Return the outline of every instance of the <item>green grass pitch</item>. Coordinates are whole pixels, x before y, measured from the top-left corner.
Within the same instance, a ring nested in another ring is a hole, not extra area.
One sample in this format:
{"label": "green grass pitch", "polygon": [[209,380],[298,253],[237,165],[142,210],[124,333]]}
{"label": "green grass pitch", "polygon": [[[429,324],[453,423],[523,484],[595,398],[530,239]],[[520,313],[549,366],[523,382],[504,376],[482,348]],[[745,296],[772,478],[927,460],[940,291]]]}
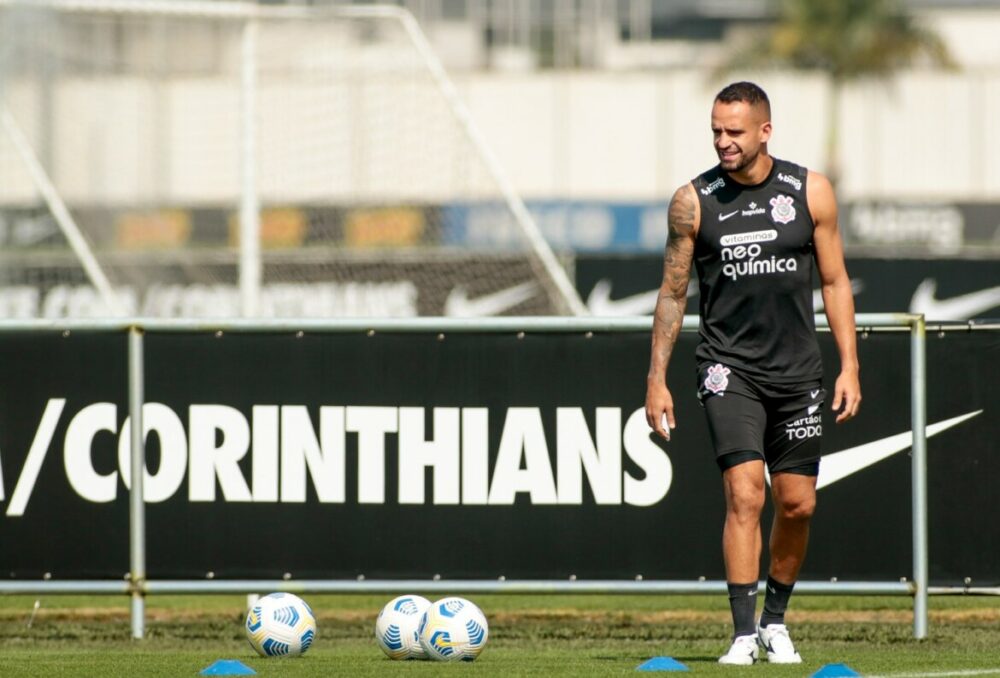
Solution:
{"label": "green grass pitch", "polygon": [[706,676],[806,677],[827,663],[844,663],[863,675],[912,675],[1000,676],[1000,599],[988,597],[932,597],[929,637],[921,641],[913,640],[911,602],[909,598],[797,596],[786,619],[805,663],[797,666],[722,667],[715,660],[726,648],[730,627],[726,596],[468,595],[485,611],[490,623],[490,643],[475,663],[393,662],[384,657],[371,636],[375,615],[391,595],[304,595],[318,615],[318,637],[311,650],[301,658],[261,659],[251,651],[243,632],[245,596],[154,596],[147,599],[147,638],[131,641],[126,598],[106,596],[45,596],[30,628],[28,622],[36,596],[0,596],[0,677],[124,676],[195,676],[216,659],[238,659],[264,676],[499,676],[640,676],[635,667],[653,656],[671,656],[688,666],[692,675]]}

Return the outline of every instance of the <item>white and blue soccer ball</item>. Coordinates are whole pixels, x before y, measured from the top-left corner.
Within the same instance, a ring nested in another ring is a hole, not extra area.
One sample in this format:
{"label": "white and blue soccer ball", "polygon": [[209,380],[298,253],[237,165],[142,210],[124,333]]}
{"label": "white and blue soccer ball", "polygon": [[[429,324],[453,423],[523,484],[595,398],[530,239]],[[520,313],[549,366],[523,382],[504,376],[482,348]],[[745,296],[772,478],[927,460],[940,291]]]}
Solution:
{"label": "white and blue soccer ball", "polygon": [[315,639],[317,630],[315,617],[310,607],[299,597],[289,593],[278,592],[261,597],[250,609],[246,617],[245,629],[249,643],[258,654],[265,657],[284,656],[297,656],[306,652]]}
{"label": "white and blue soccer ball", "polygon": [[471,661],[477,658],[487,643],[488,637],[488,624],[485,616],[477,606],[464,598],[456,597],[449,597],[434,602],[423,615],[418,630],[419,643],[429,658],[442,661]]}
{"label": "white and blue soccer ball", "polygon": [[417,630],[424,612],[432,605],[430,601],[418,595],[402,595],[388,602],[380,612],[377,618],[374,631],[377,644],[388,657],[393,660],[414,659],[425,659],[426,655],[418,639]]}

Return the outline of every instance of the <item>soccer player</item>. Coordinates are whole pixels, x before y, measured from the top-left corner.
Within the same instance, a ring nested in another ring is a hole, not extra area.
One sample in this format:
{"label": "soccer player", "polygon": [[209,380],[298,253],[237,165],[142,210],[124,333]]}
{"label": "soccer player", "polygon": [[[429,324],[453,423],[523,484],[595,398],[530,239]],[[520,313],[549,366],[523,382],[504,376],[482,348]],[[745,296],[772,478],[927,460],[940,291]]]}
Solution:
{"label": "soccer player", "polygon": [[[852,291],[844,262],[833,189],[826,176],[768,155],[767,144],[772,132],[770,104],[766,93],[754,83],[738,82],[725,87],[714,100],[710,122],[719,164],[678,189],[670,202],[663,279],[655,311],[645,410],[649,426],[667,440],[676,426],[673,401],[665,379],[670,356],[681,327],[692,261],[697,269],[700,294],[700,341],[696,351],[698,396],[705,411],[722,480],[726,504],[723,551],[734,629],[732,644],[720,664],[753,664],[762,646],[773,663],[801,663],[784,622],[784,614],[806,552],[810,520],[815,506],[825,392],[821,384],[821,358],[814,328],[811,281],[814,260],[818,269],[826,312],[839,352],[841,370],[834,387],[832,406],[838,424],[855,416],[861,401]],[[774,516],[769,543],[770,560],[763,611],[759,621],[755,617],[762,540],[760,516],[765,500],[765,464],[770,474]]]}

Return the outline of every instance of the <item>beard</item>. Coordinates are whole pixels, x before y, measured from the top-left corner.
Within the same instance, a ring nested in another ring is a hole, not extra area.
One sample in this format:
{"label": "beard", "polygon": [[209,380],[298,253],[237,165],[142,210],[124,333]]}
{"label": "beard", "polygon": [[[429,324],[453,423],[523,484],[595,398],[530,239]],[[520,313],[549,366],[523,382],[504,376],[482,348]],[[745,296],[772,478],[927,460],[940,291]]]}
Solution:
{"label": "beard", "polygon": [[718,156],[719,154],[720,167],[727,172],[738,172],[752,164],[759,154],[759,151],[751,154],[746,153],[741,147],[739,154],[733,158],[728,160],[723,158],[721,153],[717,151]]}

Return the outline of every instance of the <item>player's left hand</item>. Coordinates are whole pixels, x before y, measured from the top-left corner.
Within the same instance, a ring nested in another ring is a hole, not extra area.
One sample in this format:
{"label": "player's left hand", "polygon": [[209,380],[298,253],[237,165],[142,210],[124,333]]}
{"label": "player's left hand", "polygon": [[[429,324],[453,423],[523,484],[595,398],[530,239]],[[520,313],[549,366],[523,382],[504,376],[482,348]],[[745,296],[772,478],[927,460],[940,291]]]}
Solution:
{"label": "player's left hand", "polygon": [[834,399],[832,405],[834,411],[838,413],[836,420],[838,424],[853,418],[857,414],[862,399],[861,395],[859,378],[857,372],[841,372],[837,379],[835,384]]}

